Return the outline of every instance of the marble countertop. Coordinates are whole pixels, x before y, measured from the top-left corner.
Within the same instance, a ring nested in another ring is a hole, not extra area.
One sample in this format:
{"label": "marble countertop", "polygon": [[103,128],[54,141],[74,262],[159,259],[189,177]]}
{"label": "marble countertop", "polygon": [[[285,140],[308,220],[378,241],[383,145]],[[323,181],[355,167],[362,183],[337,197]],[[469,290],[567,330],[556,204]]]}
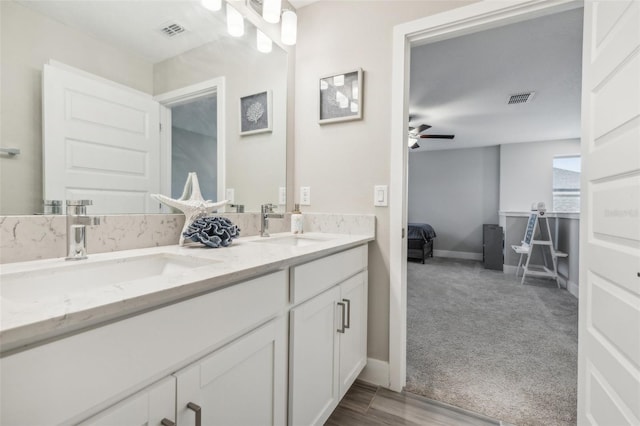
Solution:
{"label": "marble countertop", "polygon": [[[89,255],[89,259],[77,262],[67,262],[62,258],[23,262],[1,265],[2,275],[27,273],[41,269],[73,267],[81,263],[85,264],[157,254],[184,255],[200,259],[202,265],[181,273],[171,274],[100,286],[92,289],[89,282],[86,290],[78,291],[78,285],[74,290],[55,292],[52,297],[50,288],[48,297],[41,297],[37,290],[30,291],[18,301],[5,298],[1,291],[0,336],[0,352],[5,354],[24,349],[38,343],[139,313],[295,265],[303,263],[374,240],[374,235],[356,235],[313,233],[305,233],[304,237],[319,239],[306,246],[292,246],[266,243],[259,237],[242,237],[235,240],[231,246],[225,248],[211,249],[200,246],[166,246],[113,252]],[[287,236],[291,233],[272,234],[272,239]]]}

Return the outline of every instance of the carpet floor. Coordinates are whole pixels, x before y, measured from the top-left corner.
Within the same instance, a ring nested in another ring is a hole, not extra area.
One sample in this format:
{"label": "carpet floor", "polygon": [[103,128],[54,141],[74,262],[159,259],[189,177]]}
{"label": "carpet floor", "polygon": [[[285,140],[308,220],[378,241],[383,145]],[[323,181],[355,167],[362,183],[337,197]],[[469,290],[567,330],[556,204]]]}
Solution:
{"label": "carpet floor", "polygon": [[431,257],[426,264],[408,262],[407,359],[407,391],[517,425],[576,425],[577,346],[578,301],[565,290],[557,289],[555,281],[529,278],[524,286],[511,274],[484,269],[481,262]]}

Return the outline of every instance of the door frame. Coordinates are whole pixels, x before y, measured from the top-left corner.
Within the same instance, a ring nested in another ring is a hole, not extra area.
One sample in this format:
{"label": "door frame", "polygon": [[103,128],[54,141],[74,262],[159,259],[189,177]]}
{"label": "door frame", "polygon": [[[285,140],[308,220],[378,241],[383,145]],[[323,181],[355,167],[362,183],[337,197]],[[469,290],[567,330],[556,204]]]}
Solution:
{"label": "door frame", "polygon": [[408,155],[406,141],[406,124],[408,120],[408,113],[410,58],[410,49],[412,45],[425,44],[480,31],[537,17],[582,7],[583,0],[512,0],[508,1],[483,1],[395,26],[393,32],[392,67],[390,182],[389,212],[390,216],[390,248],[389,337],[389,388],[400,393],[406,383],[406,325],[407,303],[407,273],[405,232],[407,225],[407,171]]}
{"label": "door frame", "polygon": [[170,129],[171,125],[171,106],[205,96],[216,94],[217,110],[216,124],[217,166],[217,199],[223,199],[225,195],[226,158],[225,117],[226,108],[225,87],[225,77],[223,76],[191,85],[155,96],[154,98],[160,105],[160,122],[162,131],[160,133],[160,156],[161,168],[160,187],[163,194],[171,194],[171,155],[172,141]]}

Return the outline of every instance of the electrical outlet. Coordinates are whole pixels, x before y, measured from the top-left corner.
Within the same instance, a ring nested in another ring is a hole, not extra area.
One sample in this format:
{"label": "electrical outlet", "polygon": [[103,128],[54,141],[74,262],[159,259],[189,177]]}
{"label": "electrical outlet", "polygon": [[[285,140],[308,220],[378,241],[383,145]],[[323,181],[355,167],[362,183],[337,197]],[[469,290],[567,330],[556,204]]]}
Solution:
{"label": "electrical outlet", "polygon": [[234,204],[235,202],[235,190],[232,188],[227,188],[226,191],[226,198],[230,204]]}
{"label": "electrical outlet", "polygon": [[303,205],[307,206],[311,205],[310,191],[310,187],[300,187],[300,205]]}
{"label": "electrical outlet", "polygon": [[281,205],[285,205],[286,203],[286,187],[279,187],[279,200],[278,204]]}

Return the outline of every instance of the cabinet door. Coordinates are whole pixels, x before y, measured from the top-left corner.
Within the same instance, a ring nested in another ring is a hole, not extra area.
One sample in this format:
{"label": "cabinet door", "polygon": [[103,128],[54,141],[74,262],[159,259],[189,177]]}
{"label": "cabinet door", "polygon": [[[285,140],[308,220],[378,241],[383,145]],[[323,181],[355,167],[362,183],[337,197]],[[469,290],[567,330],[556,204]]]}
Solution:
{"label": "cabinet door", "polygon": [[196,410],[200,407],[201,425],[284,425],[286,421],[286,358],[287,331],[285,318],[278,318],[257,329],[216,351],[210,355],[175,374],[177,378],[177,410],[178,424],[182,426],[195,426],[197,417]]}
{"label": "cabinet door", "polygon": [[339,343],[340,351],[339,365],[340,371],[340,399],[351,386],[366,364],[367,358],[367,311],[368,289],[366,273],[360,273],[340,285],[341,293],[341,301],[346,305],[346,318],[345,333],[341,334]]}
{"label": "cabinet door", "polygon": [[289,405],[290,412],[289,423],[296,426],[306,426],[324,423],[339,401],[338,358],[338,326],[342,321],[336,317],[342,314],[337,304],[341,290],[336,286],[291,310],[290,317],[290,335],[291,341]]}
{"label": "cabinet door", "polygon": [[174,377],[169,377],[111,407],[79,424],[83,426],[110,426],[117,425],[121,426],[158,425],[164,420],[166,424],[172,424],[165,421],[175,422],[175,404],[176,386]]}

